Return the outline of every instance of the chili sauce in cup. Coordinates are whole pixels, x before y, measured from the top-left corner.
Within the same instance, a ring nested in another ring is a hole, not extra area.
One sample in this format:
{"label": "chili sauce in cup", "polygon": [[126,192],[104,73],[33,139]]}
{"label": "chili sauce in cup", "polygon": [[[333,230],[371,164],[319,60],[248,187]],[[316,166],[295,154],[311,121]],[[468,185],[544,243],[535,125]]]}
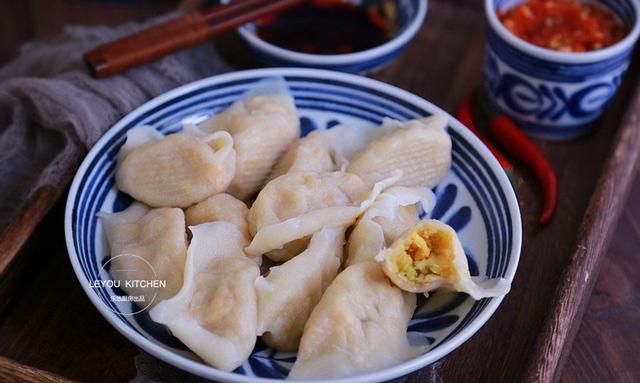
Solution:
{"label": "chili sauce in cup", "polygon": [[628,28],[623,25],[611,11],[600,5],[592,3],[585,3],[575,0],[528,0],[512,8],[498,13],[499,19],[508,30],[522,39],[537,46],[562,52],[585,52],[597,50],[613,45],[623,39],[629,32]]}

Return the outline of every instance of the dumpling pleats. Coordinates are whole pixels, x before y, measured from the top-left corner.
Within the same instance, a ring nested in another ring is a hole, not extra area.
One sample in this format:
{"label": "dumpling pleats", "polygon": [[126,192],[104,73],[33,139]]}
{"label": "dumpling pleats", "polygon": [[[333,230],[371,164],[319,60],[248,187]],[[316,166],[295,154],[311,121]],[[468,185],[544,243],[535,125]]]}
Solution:
{"label": "dumpling pleats", "polygon": [[362,179],[371,184],[389,176],[399,169],[403,172],[402,178],[398,181],[397,186],[420,187],[432,188],[441,181],[451,165],[451,151],[452,145],[450,136],[445,131],[447,121],[445,116],[432,116],[432,117],[400,123],[396,122],[395,130],[390,127],[391,132],[380,136],[374,139],[363,149],[355,155],[345,171],[359,175]]}
{"label": "dumpling pleats", "polygon": [[201,136],[185,132],[173,134],[163,137],[151,133],[147,127],[133,129],[128,133],[127,140],[119,155],[116,173],[116,181],[118,188],[136,199],[154,207],[187,207],[226,190],[235,174],[235,153],[231,136],[224,131],[205,136]]}
{"label": "dumpling pleats", "polygon": [[306,379],[313,380],[349,377],[383,369],[405,361],[416,355],[420,350],[409,345],[407,338],[407,327],[416,306],[416,298],[414,294],[404,292],[389,282],[379,265],[374,262],[363,262],[348,267],[340,273],[327,289],[318,304],[312,312],[304,329],[296,361],[287,379]]}
{"label": "dumpling pleats", "polygon": [[153,320],[167,326],[175,336],[208,364],[225,371],[232,371],[243,363],[249,356],[256,342],[256,294],[254,284],[261,271],[256,263],[245,256],[242,250],[243,236],[234,225],[226,222],[213,222],[190,227],[193,237],[189,246],[185,270],[183,287],[175,297],[161,302],[149,312]]}
{"label": "dumpling pleats", "polygon": [[274,78],[259,82],[241,99],[225,110],[202,123],[201,129],[208,132],[225,131],[229,132],[233,138],[236,155],[236,171],[228,192],[241,200],[246,200],[255,194],[266,179],[276,162],[289,147],[300,136],[300,125],[293,99],[290,95],[283,78]]}

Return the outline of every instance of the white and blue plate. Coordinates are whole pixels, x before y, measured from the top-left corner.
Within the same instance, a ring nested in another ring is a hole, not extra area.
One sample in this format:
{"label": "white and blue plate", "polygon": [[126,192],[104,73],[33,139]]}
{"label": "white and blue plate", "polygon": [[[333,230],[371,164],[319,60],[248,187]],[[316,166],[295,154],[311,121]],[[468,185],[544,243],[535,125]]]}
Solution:
{"label": "white and blue plate", "polygon": [[[277,68],[245,71],[212,77],[177,88],[144,104],[117,123],[93,147],[77,172],[68,197],[65,216],[65,233],[70,260],[81,285],[91,301],[112,326],[138,346],[155,356],[179,368],[202,377],[225,382],[267,382],[285,379],[296,354],[277,352],[266,347],[259,341],[250,358],[234,372],[223,372],[207,365],[192,353],[163,326],[152,322],[146,312],[134,313],[138,311],[132,303],[111,301],[110,296],[116,294],[108,287],[90,287],[90,281],[109,280],[107,263],[109,255],[105,234],[96,213],[121,211],[131,203],[131,198],[117,190],[114,177],[117,153],[125,141],[127,130],[142,125],[151,126],[164,133],[180,131],[184,121],[198,121],[229,106],[256,82],[268,77],[284,76],[294,97],[301,121],[303,136],[315,129],[329,129],[338,124],[379,124],[385,116],[404,121],[445,111],[410,93],[378,81],[352,75],[322,70]],[[516,197],[506,175],[492,155],[479,140],[454,118],[450,118],[448,130],[453,142],[453,162],[451,170],[435,189],[437,204],[428,216],[444,221],[455,228],[464,246],[472,276],[503,277],[512,282],[517,267],[521,246],[521,219]],[[465,294],[438,292],[428,299],[421,298],[408,330],[410,339],[429,343],[430,347],[424,354],[396,366],[365,375],[334,381],[345,383],[384,381],[408,374],[442,358],[472,336],[491,317],[503,298],[493,298],[474,301]]]}

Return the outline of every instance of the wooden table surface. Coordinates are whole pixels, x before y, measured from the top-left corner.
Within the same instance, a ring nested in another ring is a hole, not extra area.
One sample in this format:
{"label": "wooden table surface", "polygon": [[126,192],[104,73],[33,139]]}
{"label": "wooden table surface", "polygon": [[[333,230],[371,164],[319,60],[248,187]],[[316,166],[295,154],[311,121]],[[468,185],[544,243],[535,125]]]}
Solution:
{"label": "wooden table surface", "polygon": [[[139,351],[101,318],[79,287],[66,255],[63,237],[63,200],[57,204],[38,229],[21,254],[14,274],[0,281],[0,355],[66,377],[83,381],[127,381],[135,375],[134,363],[121,364],[122,359],[134,360]],[[640,248],[640,176],[635,182],[625,209],[617,226],[612,244],[605,260],[591,300],[560,379],[564,382],[640,382],[640,366],[637,354],[640,344],[640,332],[637,328],[640,318],[640,262],[637,258]],[[113,24],[158,14],[175,7],[177,1],[161,0],[149,1],[27,0],[1,2],[0,7],[0,62],[6,62],[17,50],[19,44],[29,39],[50,37],[58,33],[65,24]],[[421,78],[419,68],[410,68],[412,55],[429,55],[416,44],[428,44],[435,34],[421,33],[402,61],[410,67],[393,65],[378,76],[396,83],[428,99],[439,100],[444,108],[451,111],[462,94],[441,95],[448,90],[443,84],[450,83],[452,89],[464,89],[464,84],[473,84],[480,77],[481,67],[468,68],[461,64],[468,57],[474,59],[481,56],[484,43],[476,38],[464,51],[453,51],[441,59],[467,69],[452,77],[447,69],[441,73],[444,78],[425,88],[424,83],[434,79],[434,71],[428,71],[430,78]],[[433,7],[443,16],[459,18],[461,24],[468,18],[477,17],[477,8],[468,6],[473,0],[459,0],[456,5]],[[17,288],[17,293],[9,297],[2,294],[2,287],[9,284]],[[459,42],[442,27],[438,38],[450,38],[452,47]],[[470,23],[469,37],[484,32]],[[530,187],[520,185],[525,198],[534,194]],[[578,150],[582,144],[567,144],[567,151]],[[514,376],[505,371],[501,380],[508,381]],[[446,373],[442,376],[445,382],[452,381]],[[403,73],[412,73],[411,79],[403,78]],[[555,286],[539,286],[540,290],[551,289]],[[83,355],[82,363],[77,363],[77,355]],[[535,213],[535,207],[524,212]],[[527,354],[510,358],[526,358]],[[445,1],[431,0],[442,5]],[[465,355],[463,350],[453,354]],[[611,138],[604,132],[603,139]]]}

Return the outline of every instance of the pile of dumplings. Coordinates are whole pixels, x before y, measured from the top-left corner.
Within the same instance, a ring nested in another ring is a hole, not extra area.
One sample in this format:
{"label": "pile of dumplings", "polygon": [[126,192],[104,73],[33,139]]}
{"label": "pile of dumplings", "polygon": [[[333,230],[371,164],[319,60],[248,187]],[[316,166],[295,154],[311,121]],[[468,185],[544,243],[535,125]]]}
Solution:
{"label": "pile of dumplings", "polygon": [[[220,370],[233,371],[250,356],[259,335],[268,346],[281,351],[297,351],[297,359],[290,373],[289,379],[321,379],[353,376],[390,367],[424,352],[426,346],[408,344],[407,327],[416,307],[416,294],[443,288],[467,293],[475,299],[506,294],[510,284],[503,279],[481,280],[470,276],[464,252],[454,230],[442,222],[418,218],[419,209],[429,212],[436,200],[431,190],[451,168],[451,140],[446,131],[447,117],[435,116],[404,122],[386,119],[382,126],[340,126],[314,131],[301,139],[297,110],[283,79],[273,78],[258,83],[232,106],[197,125],[187,124],[183,131],[165,136],[148,126],[132,129],[119,153],[116,174],[117,187],[137,200],[123,212],[100,214],[111,251],[113,280],[156,279],[167,281],[164,288],[123,288],[128,294],[142,296],[152,321],[162,324],[205,362]],[[133,259],[145,259],[154,271],[128,264]]]}

